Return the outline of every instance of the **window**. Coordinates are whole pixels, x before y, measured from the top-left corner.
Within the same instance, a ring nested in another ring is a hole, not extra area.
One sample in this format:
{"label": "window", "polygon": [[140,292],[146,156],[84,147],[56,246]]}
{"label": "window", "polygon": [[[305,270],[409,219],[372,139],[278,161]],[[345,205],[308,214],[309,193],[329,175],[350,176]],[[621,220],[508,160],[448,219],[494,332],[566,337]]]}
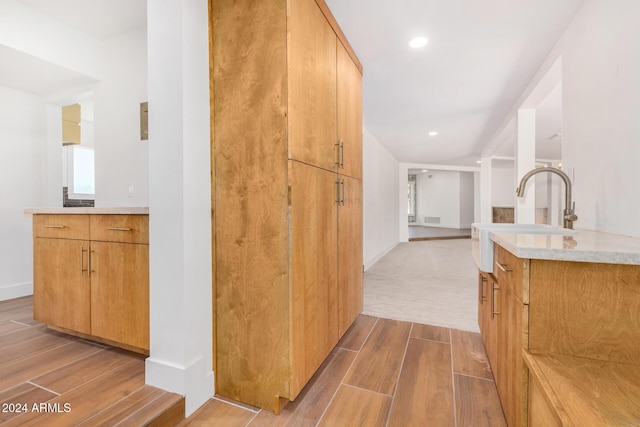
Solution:
{"label": "window", "polygon": [[95,193],[94,151],[92,148],[74,146],[67,148],[68,172],[68,191],[70,199],[94,199]]}

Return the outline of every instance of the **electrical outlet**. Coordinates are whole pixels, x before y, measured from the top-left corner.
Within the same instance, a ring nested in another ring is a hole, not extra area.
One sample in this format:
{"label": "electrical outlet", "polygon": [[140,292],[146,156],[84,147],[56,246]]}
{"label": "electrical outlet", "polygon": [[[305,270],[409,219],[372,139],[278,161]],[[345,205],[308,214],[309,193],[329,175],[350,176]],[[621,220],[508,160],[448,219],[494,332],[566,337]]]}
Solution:
{"label": "electrical outlet", "polygon": [[128,197],[134,197],[135,192],[134,191],[134,186],[133,184],[129,184],[128,191]]}

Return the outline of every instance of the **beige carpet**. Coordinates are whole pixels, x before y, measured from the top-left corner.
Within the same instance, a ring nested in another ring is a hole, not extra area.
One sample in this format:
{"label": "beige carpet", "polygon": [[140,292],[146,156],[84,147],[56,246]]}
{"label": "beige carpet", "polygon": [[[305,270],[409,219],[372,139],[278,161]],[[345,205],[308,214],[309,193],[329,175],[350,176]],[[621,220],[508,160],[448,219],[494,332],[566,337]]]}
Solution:
{"label": "beige carpet", "polygon": [[477,320],[477,268],[472,258],[470,238],[461,240],[442,240],[401,243],[366,272],[364,276],[364,314],[385,318],[415,322],[475,332],[479,331]]}

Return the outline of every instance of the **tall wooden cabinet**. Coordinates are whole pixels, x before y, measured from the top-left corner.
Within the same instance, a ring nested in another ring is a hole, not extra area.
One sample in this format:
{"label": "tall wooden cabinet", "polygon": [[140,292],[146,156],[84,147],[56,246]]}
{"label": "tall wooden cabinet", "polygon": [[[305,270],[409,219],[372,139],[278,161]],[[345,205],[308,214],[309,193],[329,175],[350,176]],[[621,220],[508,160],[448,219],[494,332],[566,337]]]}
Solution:
{"label": "tall wooden cabinet", "polygon": [[216,393],[277,412],[284,400],[294,400],[362,309],[362,169],[361,67],[323,0],[279,0],[261,3],[251,0],[211,0],[212,135],[215,264],[214,339]]}

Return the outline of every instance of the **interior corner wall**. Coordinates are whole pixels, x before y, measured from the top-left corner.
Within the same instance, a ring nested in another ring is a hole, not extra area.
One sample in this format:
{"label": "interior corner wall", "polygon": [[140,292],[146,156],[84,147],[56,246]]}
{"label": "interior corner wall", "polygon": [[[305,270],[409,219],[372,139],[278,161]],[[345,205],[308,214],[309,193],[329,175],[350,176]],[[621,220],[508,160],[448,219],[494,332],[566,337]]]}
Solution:
{"label": "interior corner wall", "polygon": [[8,88],[0,86],[0,154],[0,192],[2,199],[0,206],[0,301],[32,294],[33,280],[32,224],[31,215],[23,214],[24,208],[44,205],[46,189],[44,182],[47,161],[45,148],[46,130],[46,104],[43,98]]}
{"label": "interior corner wall", "polygon": [[364,241],[363,248],[363,257],[366,271],[370,267],[399,243],[398,226],[400,213],[396,202],[399,198],[398,188],[399,164],[395,157],[364,127],[363,132],[363,232]]}
{"label": "interior corner wall", "polygon": [[[147,102],[147,39],[146,28],[142,27],[104,41],[102,79],[94,90],[94,132],[96,207],[115,206],[148,206],[149,178],[148,155],[149,141],[140,139],[140,102]],[[134,194],[129,194],[131,186]]]}

